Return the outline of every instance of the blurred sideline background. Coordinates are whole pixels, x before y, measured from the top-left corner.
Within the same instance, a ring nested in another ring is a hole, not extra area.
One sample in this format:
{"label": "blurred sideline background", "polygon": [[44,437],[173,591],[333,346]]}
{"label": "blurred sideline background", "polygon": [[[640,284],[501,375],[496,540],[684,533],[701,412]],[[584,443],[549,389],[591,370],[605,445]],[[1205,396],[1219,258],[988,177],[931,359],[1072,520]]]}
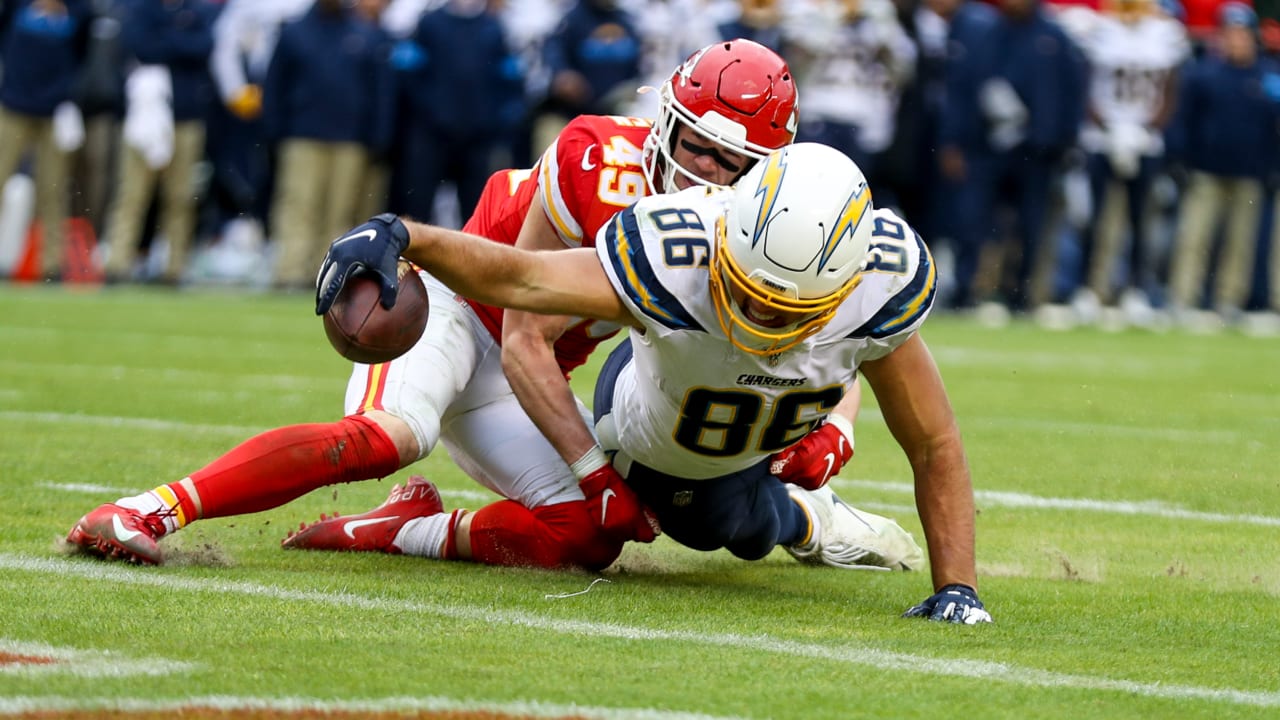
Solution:
{"label": "blurred sideline background", "polygon": [[925,237],[941,268],[939,307],[996,327],[1022,318],[1059,331],[1079,326],[1280,335],[1280,230],[1274,220],[1280,169],[1280,1],[1146,0],[499,0],[0,0],[0,277],[16,283],[214,285],[305,295],[330,238],[374,213],[388,210],[457,228],[469,214],[489,173],[504,167],[530,167],[567,119],[583,113],[653,116],[657,98],[637,88],[659,85],[690,52],[715,40],[748,36],[787,57],[800,87],[800,140],[825,142],[849,153],[867,173],[877,205],[895,207]]}

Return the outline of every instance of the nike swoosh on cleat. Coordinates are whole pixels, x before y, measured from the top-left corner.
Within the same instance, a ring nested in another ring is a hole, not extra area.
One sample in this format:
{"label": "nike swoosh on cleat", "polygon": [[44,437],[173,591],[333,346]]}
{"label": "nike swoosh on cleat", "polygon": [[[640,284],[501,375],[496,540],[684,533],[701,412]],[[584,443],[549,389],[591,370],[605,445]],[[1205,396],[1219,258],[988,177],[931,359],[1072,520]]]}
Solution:
{"label": "nike swoosh on cleat", "polygon": [[878,537],[880,533],[876,532],[874,527],[865,519],[854,508],[844,501],[839,496],[832,494],[833,505],[838,506],[843,506],[847,511],[857,522],[873,532],[874,531]]}
{"label": "nike swoosh on cleat", "polygon": [[367,526],[397,520],[399,516],[389,516],[387,517],[347,521],[343,526],[343,531],[350,539],[354,540],[354,531]]}
{"label": "nike swoosh on cleat", "polygon": [[607,517],[607,509],[610,498],[616,496],[616,492],[611,489],[605,489],[602,494],[602,513],[601,524],[604,525]]}
{"label": "nike swoosh on cleat", "polygon": [[126,543],[143,533],[140,531],[132,531],[124,527],[119,515],[112,515],[112,521],[113,529],[117,539],[122,542]]}

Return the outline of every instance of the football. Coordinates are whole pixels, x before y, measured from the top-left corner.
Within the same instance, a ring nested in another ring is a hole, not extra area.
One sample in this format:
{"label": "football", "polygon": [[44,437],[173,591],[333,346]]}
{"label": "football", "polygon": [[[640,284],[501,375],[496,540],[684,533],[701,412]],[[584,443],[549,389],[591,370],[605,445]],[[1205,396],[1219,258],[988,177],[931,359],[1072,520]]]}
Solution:
{"label": "football", "polygon": [[416,269],[403,259],[398,262],[398,292],[395,304],[388,310],[381,305],[379,283],[373,275],[357,275],[349,278],[323,319],[325,332],[333,348],[343,357],[354,362],[369,364],[388,362],[407,352],[421,337],[428,319],[429,303],[426,288]]}

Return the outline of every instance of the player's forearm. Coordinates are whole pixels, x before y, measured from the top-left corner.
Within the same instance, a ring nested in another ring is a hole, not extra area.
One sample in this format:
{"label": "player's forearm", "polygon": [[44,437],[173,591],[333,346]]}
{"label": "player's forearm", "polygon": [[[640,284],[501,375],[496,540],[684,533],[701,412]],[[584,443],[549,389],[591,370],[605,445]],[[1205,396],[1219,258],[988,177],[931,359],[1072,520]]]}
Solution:
{"label": "player's forearm", "polygon": [[935,445],[925,456],[913,462],[917,507],[922,523],[928,548],[933,584],[936,589],[957,582],[977,589],[975,549],[975,509],[970,477],[964,452],[958,434]]}
{"label": "player's forearm", "polygon": [[924,528],[935,589],[952,582],[976,587],[973,495],[967,461],[960,433],[938,370],[923,340],[916,334],[886,357],[862,364],[860,370],[874,391],[887,426],[904,451],[913,470],[917,508]]}
{"label": "player's forearm", "polygon": [[530,418],[567,464],[571,465],[596,445],[596,439],[581,417],[576,400],[556,361],[551,346],[540,337],[527,333],[506,333],[503,342],[503,368],[514,393]]}
{"label": "player's forearm", "polygon": [[486,304],[537,313],[593,318],[628,324],[635,324],[610,284],[592,249],[572,249],[553,252],[531,252],[458,231],[408,220],[405,224],[411,240],[401,255],[423,268],[459,294]]}
{"label": "player's forearm", "polygon": [[484,303],[505,307],[513,307],[520,302],[527,287],[526,277],[530,272],[530,262],[521,252],[507,246],[457,231],[417,222],[405,221],[410,237],[410,245],[401,253],[404,257],[425,269],[458,293]]}
{"label": "player's forearm", "polygon": [[855,422],[860,409],[862,392],[861,384],[856,379],[844,395],[839,402],[833,409],[830,415],[838,416],[844,418],[852,426]]}

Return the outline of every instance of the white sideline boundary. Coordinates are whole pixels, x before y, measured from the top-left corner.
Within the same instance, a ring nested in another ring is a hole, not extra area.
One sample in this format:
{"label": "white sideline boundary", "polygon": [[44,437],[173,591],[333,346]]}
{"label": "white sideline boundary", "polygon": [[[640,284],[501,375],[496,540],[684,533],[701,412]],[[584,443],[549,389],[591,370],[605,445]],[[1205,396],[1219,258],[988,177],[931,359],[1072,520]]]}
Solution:
{"label": "white sideline boundary", "polygon": [[795,641],[771,636],[706,633],[552,618],[528,612],[463,607],[361,595],[338,591],[297,590],[248,582],[224,582],[174,576],[150,569],[0,553],[0,569],[198,593],[232,594],[273,600],[364,609],[384,613],[430,614],[462,621],[520,627],[567,635],[646,642],[665,641],[824,660],[843,665],[947,677],[970,678],[1027,687],[1103,691],[1163,699],[1197,700],[1258,707],[1280,707],[1280,691],[1244,690],[1146,682],[1057,672],[977,659],[943,658],[885,650],[871,646],[844,644],[837,646]]}
{"label": "white sideline boundary", "polygon": [[[974,489],[975,502],[980,506],[1083,511],[1223,523],[1257,525],[1267,527],[1280,527],[1280,517],[1248,514],[1229,514],[1195,511],[1161,501],[1108,501],[1086,498],[1052,498],[1014,492]],[[831,483],[841,488],[864,489],[898,493],[915,494],[912,483],[879,481],[836,477]],[[860,506],[855,495],[849,494],[849,501],[855,505]]]}
{"label": "white sideline boundary", "polygon": [[264,711],[336,713],[483,712],[508,715],[555,718],[591,718],[597,720],[745,720],[741,718],[651,709],[615,708],[554,704],[535,701],[494,702],[433,696],[421,697],[393,697],[352,700],[331,700],[301,697],[267,698],[263,697],[214,695],[170,700],[152,700],[109,698],[72,698],[60,696],[39,697],[35,696],[0,697],[0,715],[39,712],[110,710],[130,712],[177,712],[199,708],[228,712],[241,710]]}

